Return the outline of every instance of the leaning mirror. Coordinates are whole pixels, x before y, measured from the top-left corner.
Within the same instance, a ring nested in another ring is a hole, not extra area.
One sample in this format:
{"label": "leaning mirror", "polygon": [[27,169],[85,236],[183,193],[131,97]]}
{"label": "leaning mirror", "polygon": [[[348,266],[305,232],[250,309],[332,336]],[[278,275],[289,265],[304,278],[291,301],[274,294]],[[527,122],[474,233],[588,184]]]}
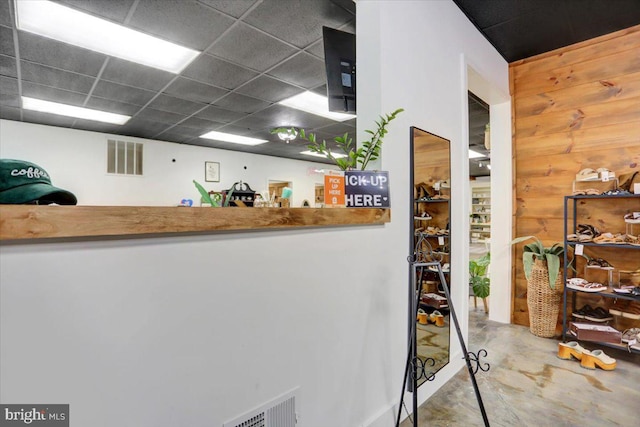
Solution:
{"label": "leaning mirror", "polygon": [[[449,224],[450,212],[450,145],[448,140],[412,126],[411,131],[411,175],[410,182],[414,196],[412,202],[410,248],[416,262],[421,263],[439,262],[448,284],[451,283]],[[429,359],[433,359],[434,363],[429,362],[425,364],[431,372],[435,373],[448,363],[450,335],[449,308],[437,267],[430,266],[417,269],[415,293],[418,299],[415,333],[416,355],[424,363]],[[418,382],[418,386],[426,381],[422,377]]]}

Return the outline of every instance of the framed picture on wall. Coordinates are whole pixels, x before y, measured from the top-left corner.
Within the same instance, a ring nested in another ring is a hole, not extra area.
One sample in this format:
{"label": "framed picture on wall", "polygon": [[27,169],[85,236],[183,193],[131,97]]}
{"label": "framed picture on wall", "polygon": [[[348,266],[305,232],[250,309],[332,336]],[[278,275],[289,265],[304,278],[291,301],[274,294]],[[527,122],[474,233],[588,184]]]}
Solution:
{"label": "framed picture on wall", "polygon": [[205,182],[220,182],[220,162],[205,162]]}

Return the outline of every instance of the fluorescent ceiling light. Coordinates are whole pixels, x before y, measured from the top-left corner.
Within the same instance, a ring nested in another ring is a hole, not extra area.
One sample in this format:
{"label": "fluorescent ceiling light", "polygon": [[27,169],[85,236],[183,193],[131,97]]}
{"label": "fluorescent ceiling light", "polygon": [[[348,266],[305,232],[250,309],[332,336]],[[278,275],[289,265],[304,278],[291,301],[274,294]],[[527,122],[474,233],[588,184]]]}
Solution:
{"label": "fluorescent ceiling light", "polygon": [[268,142],[268,140],[259,139],[246,137],[227,133],[212,131],[207,133],[200,136],[200,138],[203,138],[228,142],[246,145],[257,145],[262,144]]}
{"label": "fluorescent ceiling light", "polygon": [[487,157],[487,156],[477,152],[469,149],[469,157],[470,159],[477,158],[482,158]]}
{"label": "fluorescent ceiling light", "polygon": [[[323,154],[319,153],[308,150],[300,153],[301,154],[318,157],[327,158],[327,156]],[[333,157],[336,158],[341,158],[348,157],[344,154],[341,154],[330,152]]]}
{"label": "fluorescent ceiling light", "polygon": [[351,114],[332,112],[328,111],[328,101],[327,97],[311,92],[307,91],[279,102],[281,104],[293,108],[341,122],[357,117]]}
{"label": "fluorescent ceiling light", "polygon": [[15,0],[16,12],[16,24],[18,29],[70,44],[177,74],[181,72],[200,52],[163,40],[49,1],[33,1]]}
{"label": "fluorescent ceiling light", "polygon": [[126,123],[132,116],[128,116],[80,107],[32,98],[22,96],[22,107],[25,109],[54,114],[71,117],[122,125]]}

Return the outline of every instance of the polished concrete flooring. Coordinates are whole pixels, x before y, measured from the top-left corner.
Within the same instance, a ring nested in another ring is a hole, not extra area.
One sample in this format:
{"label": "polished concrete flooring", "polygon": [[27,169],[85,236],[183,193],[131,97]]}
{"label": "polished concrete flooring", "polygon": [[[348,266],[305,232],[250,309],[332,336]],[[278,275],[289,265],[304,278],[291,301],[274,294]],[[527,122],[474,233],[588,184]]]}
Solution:
{"label": "polished concrete flooring", "polygon": [[[561,360],[556,357],[558,344],[558,339],[540,338],[532,335],[527,327],[490,322],[480,305],[477,309],[470,308],[470,330],[468,348],[473,353],[484,347],[489,354],[485,359],[491,366],[489,372],[479,372],[476,377],[489,421],[491,426],[555,427],[566,426],[594,427],[615,426],[640,426],[640,355],[601,347],[609,355],[617,359],[617,367],[614,371],[588,370],[581,367],[578,361]],[[465,367],[418,409],[418,426],[484,426],[482,418],[467,369]],[[592,350],[599,346],[583,342],[585,348]],[[409,427],[414,424],[407,418],[400,426]],[[422,387],[430,387],[428,382]]]}

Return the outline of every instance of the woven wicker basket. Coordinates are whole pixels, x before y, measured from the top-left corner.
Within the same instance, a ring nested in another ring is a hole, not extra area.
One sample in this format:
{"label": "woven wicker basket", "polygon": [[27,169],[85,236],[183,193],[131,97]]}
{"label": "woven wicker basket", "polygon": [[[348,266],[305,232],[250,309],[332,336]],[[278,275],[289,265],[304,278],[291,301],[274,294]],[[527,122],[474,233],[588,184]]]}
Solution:
{"label": "woven wicker basket", "polygon": [[555,333],[562,296],[562,274],[559,274],[555,285],[555,289],[550,289],[549,282],[548,270],[546,261],[536,259],[534,263],[528,283],[527,294],[530,328],[531,333],[540,337],[553,337]]}

